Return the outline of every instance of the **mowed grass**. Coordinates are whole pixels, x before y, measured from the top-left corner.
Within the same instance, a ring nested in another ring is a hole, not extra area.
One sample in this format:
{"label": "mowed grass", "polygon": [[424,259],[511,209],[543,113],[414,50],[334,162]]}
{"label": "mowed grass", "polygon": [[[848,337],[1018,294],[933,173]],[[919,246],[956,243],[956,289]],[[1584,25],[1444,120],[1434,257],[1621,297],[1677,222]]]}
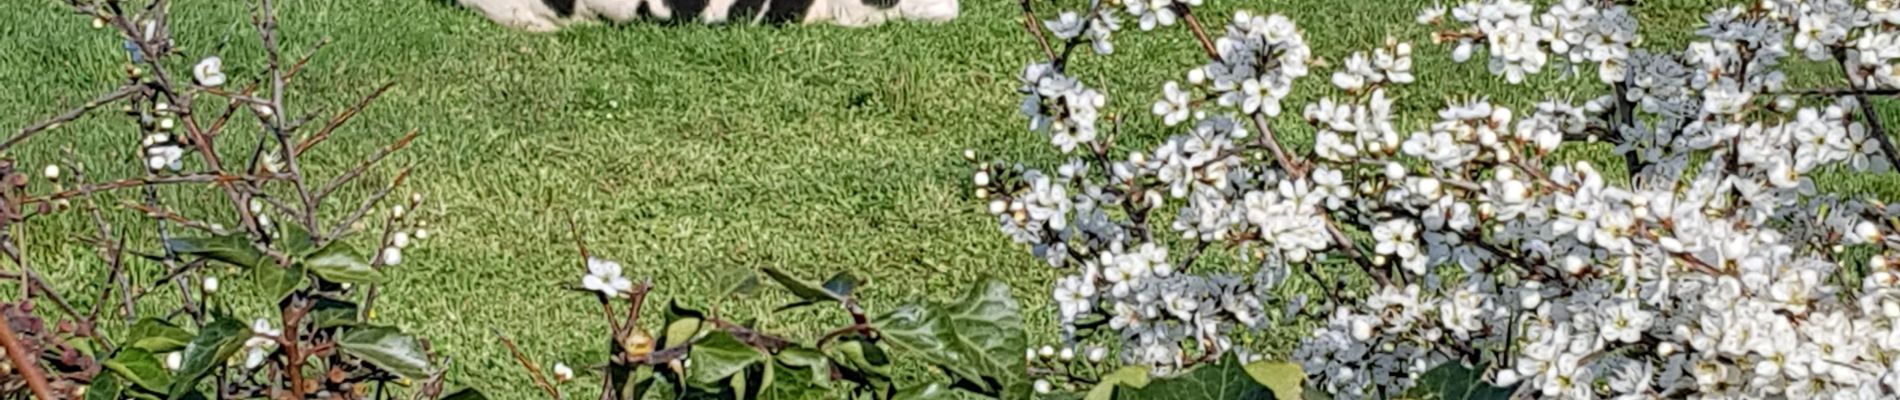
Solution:
{"label": "mowed grass", "polygon": [[[857,30],[829,27],[591,26],[543,35],[507,31],[443,0],[285,0],[278,4],[287,58],[304,54],[325,36],[334,40],[292,85],[291,114],[328,117],[384,81],[397,86],[306,159],[306,168],[326,180],[412,128],[422,133],[413,147],[324,206],[333,219],[392,177],[395,166],[417,166],[404,192],[426,193],[433,238],[406,253],[380,303],[377,321],[424,333],[454,361],[453,378],[510,399],[538,395],[489,329],[506,331],[543,364],[595,365],[605,359],[604,327],[591,296],[562,290],[582,273],[566,222],[570,214],[581,223],[593,254],[623,262],[633,277],[652,277],[658,288],[648,302],[655,309],[672,301],[705,308],[723,269],[774,264],[812,279],[843,269],[865,279],[861,295],[872,311],[915,300],[945,301],[985,276],[1005,279],[1019,294],[1038,343],[1054,339],[1048,284],[1059,274],[1002,238],[971,193],[963,149],[1044,166],[1059,160],[1043,138],[1026,132],[1016,111],[1015,78],[1024,64],[1041,56],[1011,1],[965,2],[965,16],[947,25],[896,24]],[[1399,91],[1408,127],[1422,127],[1447,94],[1482,95],[1519,107],[1549,95],[1583,97],[1594,92],[1566,82],[1507,88],[1476,64],[1456,65],[1410,19],[1426,1],[1212,1],[1203,18],[1216,27],[1236,8],[1283,13],[1298,20],[1321,57],[1334,61],[1393,36],[1419,43],[1419,85]],[[49,0],[0,2],[0,127],[10,131],[71,107],[118,84],[124,56],[117,39]],[[1131,118],[1118,145],[1124,150],[1148,147],[1173,133],[1145,115],[1162,82],[1199,63],[1198,49],[1181,25],[1143,33],[1127,20],[1113,59],[1082,55],[1074,71],[1110,93],[1112,107]],[[180,45],[191,55],[221,54],[235,81],[245,82],[264,66],[244,1],[181,0],[174,9]],[[132,173],[133,128],[119,119],[96,116],[49,133],[12,153],[35,171],[67,145],[104,174]],[[33,260],[82,306],[90,306],[106,266],[89,248],[64,239],[89,232],[86,220],[66,216],[31,238]],[[767,314],[787,297],[769,291],[760,299],[721,306],[734,319],[757,317],[765,328],[810,338],[847,320],[829,308]],[[1651,45],[1681,45],[1700,14],[1720,0],[1645,2]],[[1827,180],[1827,187],[1894,198],[1891,176]],[[222,197],[174,195],[167,201],[198,216],[224,215]],[[1284,351],[1305,328],[1290,326],[1265,333],[1268,350]],[[1290,116],[1275,124],[1302,149],[1311,133]],[[1326,85],[1323,68],[1288,107],[1296,110]],[[222,142],[232,156],[246,154],[252,130]],[[157,251],[142,224],[131,233],[142,250]],[[1248,270],[1215,256],[1196,268]],[[1608,160],[1600,144],[1571,155]],[[154,265],[133,269],[146,282],[161,274]],[[1835,76],[1810,67],[1806,82]],[[263,316],[259,303],[232,306]],[[131,212],[119,211],[117,221],[137,222]]]}

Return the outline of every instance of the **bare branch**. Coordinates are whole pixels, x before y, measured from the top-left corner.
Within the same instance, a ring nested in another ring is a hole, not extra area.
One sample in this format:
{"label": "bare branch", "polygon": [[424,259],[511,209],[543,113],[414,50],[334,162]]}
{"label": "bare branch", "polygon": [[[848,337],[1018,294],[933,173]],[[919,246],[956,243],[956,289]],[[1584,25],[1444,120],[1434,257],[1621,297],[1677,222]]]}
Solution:
{"label": "bare branch", "polygon": [[126,85],[115,90],[99,96],[78,107],[74,108],[48,119],[34,124],[20,130],[4,142],[0,142],[0,151],[4,151],[33,136],[40,132],[54,129],[65,123],[76,119],[97,108],[124,98],[138,92],[142,86],[134,85]]}

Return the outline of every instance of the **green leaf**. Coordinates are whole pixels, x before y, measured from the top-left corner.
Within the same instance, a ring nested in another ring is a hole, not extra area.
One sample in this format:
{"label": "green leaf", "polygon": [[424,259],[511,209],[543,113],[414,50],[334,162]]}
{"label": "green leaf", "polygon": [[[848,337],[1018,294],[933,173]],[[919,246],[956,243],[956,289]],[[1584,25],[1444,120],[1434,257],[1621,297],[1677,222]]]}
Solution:
{"label": "green leaf", "polygon": [[749,295],[755,291],[759,282],[755,271],[748,268],[730,268],[722,273],[715,282],[722,282],[726,283],[721,292],[721,296],[728,297],[741,297]]}
{"label": "green leaf", "polygon": [[1306,374],[1298,363],[1280,362],[1266,362],[1262,361],[1248,364],[1243,368],[1254,381],[1269,388],[1277,399],[1301,399],[1303,394],[1303,385]]}
{"label": "green leaf", "polygon": [[348,330],[337,340],[337,347],[344,353],[369,362],[382,369],[402,377],[417,381],[428,379],[431,371],[430,361],[415,338],[394,328],[381,326],[359,326]]}
{"label": "green leaf", "polygon": [[784,363],[783,352],[781,352],[781,362],[771,363],[769,375],[772,381],[763,387],[758,396],[759,400],[781,400],[822,398],[831,386],[829,382],[814,380],[823,371],[823,376],[829,378],[829,367],[816,368],[812,367],[799,367],[789,366]]}
{"label": "green leaf", "polygon": [[824,387],[830,387],[831,369],[831,360],[822,353],[813,349],[801,347],[793,347],[781,350],[775,357],[778,363],[793,370],[804,370],[810,376],[805,379],[809,384]]}
{"label": "green leaf", "polygon": [[161,354],[177,351],[184,348],[193,337],[192,333],[169,322],[151,317],[144,317],[139,320],[130,328],[128,338],[131,342],[132,347],[141,348],[153,354]]}
{"label": "green leaf", "polygon": [[694,362],[688,373],[692,384],[707,387],[715,387],[746,368],[765,360],[768,355],[739,340],[726,331],[712,331],[701,340],[693,344],[689,356]]}
{"label": "green leaf", "polygon": [[[166,369],[158,355],[144,349],[135,347],[129,347],[121,350],[111,358],[104,362],[104,367],[112,371],[129,382],[153,390],[163,390],[170,385],[172,377],[170,371]],[[118,383],[114,381],[113,386],[118,387]],[[111,376],[106,373],[99,376]]]}
{"label": "green leaf", "polygon": [[887,341],[899,348],[913,353],[984,391],[1010,398],[1029,397],[1030,384],[1020,375],[1027,367],[1023,355],[1027,345],[1018,303],[1012,298],[1008,285],[998,280],[989,279],[984,283],[971,288],[961,300],[952,303],[928,307],[913,305],[902,306],[879,318],[874,325]]}
{"label": "green leaf", "polygon": [[1507,400],[1515,390],[1515,386],[1502,388],[1490,385],[1482,380],[1482,374],[1487,365],[1481,364],[1474,368],[1468,367],[1457,361],[1448,361],[1428,371],[1419,377],[1415,386],[1407,392],[1407,397],[1421,399],[1466,400]]}
{"label": "green leaf", "polygon": [[286,249],[294,256],[302,256],[306,255],[315,248],[312,235],[300,224],[292,223],[276,224],[281,227],[282,239]]}
{"label": "green leaf", "polygon": [[670,322],[667,327],[663,341],[664,345],[662,348],[672,348],[688,342],[700,332],[703,321],[697,318],[691,318],[690,317]]}
{"label": "green leaf", "polygon": [[[892,396],[891,400],[948,400],[982,398],[950,387],[940,383],[927,383],[901,389]],[[1030,397],[1004,397],[1004,399],[1031,398]]]}
{"label": "green leaf", "polygon": [[660,341],[662,345],[661,349],[675,347],[686,343],[699,334],[703,324],[704,312],[680,306],[677,301],[670,301],[666,314],[666,328]]}
{"label": "green leaf", "polygon": [[282,299],[304,284],[306,268],[301,264],[297,264],[289,268],[278,268],[267,266],[261,266],[257,268],[252,268],[249,273],[251,282],[274,302]]}
{"label": "green leaf", "polygon": [[854,337],[841,340],[831,348],[838,353],[833,357],[841,368],[853,371],[865,375],[867,379],[882,380],[887,378],[890,374],[890,360],[882,347],[874,342],[869,342],[861,338]]}
{"label": "green leaf", "polygon": [[253,245],[247,236],[236,234],[200,238],[174,238],[166,241],[166,246],[176,253],[203,257],[233,265],[242,268],[249,268],[263,263],[267,257]]}
{"label": "green leaf", "polygon": [[376,283],[382,281],[382,273],[370,266],[363,256],[359,255],[351,246],[341,242],[332,242],[309,257],[304,262],[311,272],[330,282],[364,284]]}
{"label": "green leaf", "polygon": [[182,361],[169,390],[169,398],[178,399],[195,389],[197,383],[211,372],[212,368],[223,363],[243,347],[243,343],[253,334],[248,327],[234,319],[228,318],[219,318],[205,325],[183,350]]}
{"label": "green leaf", "polygon": [[1221,360],[1215,363],[1198,366],[1184,373],[1153,381],[1144,388],[1119,388],[1127,398],[1165,400],[1235,399],[1267,400],[1275,398],[1270,390],[1257,382],[1247,373],[1235,354],[1230,352]]}
{"label": "green leaf", "polygon": [[120,394],[123,388],[117,374],[103,373],[97,375],[86,389],[85,400],[116,400],[120,398]]}
{"label": "green leaf", "polygon": [[462,388],[441,397],[440,400],[486,400],[487,398],[481,391],[473,388]]}
{"label": "green leaf", "polygon": [[1122,386],[1139,389],[1149,384],[1152,368],[1147,366],[1139,365],[1131,365],[1124,367],[1102,377],[1099,383],[1088,392],[1085,400],[1111,400],[1118,386]]}
{"label": "green leaf", "polygon": [[359,311],[358,305],[352,302],[343,301],[317,297],[308,318],[320,329],[351,325],[356,324]]}
{"label": "green leaf", "polygon": [[810,302],[836,301],[841,302],[845,300],[844,296],[839,296],[819,285],[793,277],[774,267],[761,268],[768,276],[798,297]]}

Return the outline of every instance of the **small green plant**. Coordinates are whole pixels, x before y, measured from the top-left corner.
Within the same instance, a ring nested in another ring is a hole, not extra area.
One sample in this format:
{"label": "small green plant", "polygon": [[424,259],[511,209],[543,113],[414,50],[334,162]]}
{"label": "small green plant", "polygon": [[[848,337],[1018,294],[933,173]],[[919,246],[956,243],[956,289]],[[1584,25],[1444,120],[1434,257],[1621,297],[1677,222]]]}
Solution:
{"label": "small green plant", "polygon": [[[622,275],[619,263],[591,254],[578,239],[582,277],[572,290],[590,294],[601,304],[612,347],[599,379],[600,398],[631,399],[660,398],[773,399],[841,398],[864,399],[975,399],[1079,398],[1238,399],[1296,398],[1302,375],[1296,365],[1264,362],[1244,363],[1232,356],[1177,373],[1157,376],[1145,365],[1115,369],[1102,348],[1077,356],[1075,349],[1033,348],[1028,344],[1020,307],[1005,282],[983,278],[954,301],[943,303],[906,303],[874,314],[855,296],[861,281],[849,273],[836,273],[820,283],[774,267],[736,268],[720,281],[731,283],[703,309],[676,302],[667,305],[655,330],[639,325],[652,280],[636,283]],[[796,338],[759,330],[754,323],[730,320],[720,315],[718,302],[755,292],[762,281],[769,281],[799,299],[773,312],[816,306],[839,307],[850,316],[837,327],[816,338]],[[550,398],[563,399],[565,383],[575,379],[572,367],[556,363],[552,379],[502,332],[496,332],[537,384]],[[925,366],[931,371],[921,378],[902,376],[899,370]],[[672,393],[673,397],[654,397],[654,393]]]}
{"label": "small green plant", "polygon": [[[224,72],[225,60],[212,53],[190,61],[172,37],[168,1],[70,0],[66,6],[124,40],[123,84],[77,107],[13,133],[0,147],[0,247],[15,269],[0,274],[20,284],[25,299],[0,304],[0,341],[9,359],[0,371],[0,392],[43,399],[384,398],[393,394],[392,384],[411,387],[414,399],[432,399],[444,396],[446,360],[433,354],[427,340],[395,326],[371,322],[378,291],[390,268],[401,263],[403,249],[430,236],[420,212],[423,196],[397,194],[412,168],[396,170],[377,191],[359,199],[344,199],[345,187],[374,171],[418,136],[411,131],[352,166],[323,178],[300,162],[392,85],[370,88],[360,101],[327,118],[314,113],[296,119],[285,107],[286,89],[324,42],[296,61],[282,57],[273,2],[258,1],[251,24],[266,53],[260,70],[250,76]],[[126,148],[66,149],[58,162],[27,164],[11,150],[90,113],[115,108],[131,133]],[[35,269],[28,254],[69,235],[94,248],[110,273],[85,286],[87,303],[57,290]],[[128,149],[137,155],[129,177],[106,176],[122,168],[89,164]],[[79,213],[91,231],[75,235],[54,230],[60,213]],[[246,307],[270,310],[261,316],[237,314]],[[132,225],[109,210],[135,212]],[[479,396],[463,390],[448,397]],[[162,271],[156,279],[139,272]]]}

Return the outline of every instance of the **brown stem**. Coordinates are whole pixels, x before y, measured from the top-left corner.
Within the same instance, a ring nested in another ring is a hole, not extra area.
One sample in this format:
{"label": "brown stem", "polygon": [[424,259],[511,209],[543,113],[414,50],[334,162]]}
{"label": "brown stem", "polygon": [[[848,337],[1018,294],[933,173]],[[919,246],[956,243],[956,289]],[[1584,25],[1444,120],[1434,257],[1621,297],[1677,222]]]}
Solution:
{"label": "brown stem", "polygon": [[200,183],[225,183],[245,181],[255,179],[277,179],[282,175],[258,176],[250,176],[219,174],[196,174],[179,176],[150,176],[138,178],[129,178],[106,183],[86,185],[44,196],[24,199],[20,201],[20,205],[28,205],[90,195],[98,192],[137,187],[148,185],[167,184]]}
{"label": "brown stem", "polygon": [[[381,149],[362,162],[353,167],[347,172],[321,187],[315,194],[316,198],[320,201],[328,196],[343,185],[359,176],[368,169],[388,156],[407,147],[418,135],[419,131],[412,129],[395,142]],[[320,140],[313,136],[312,140]]]}
{"label": "brown stem", "polygon": [[271,90],[270,107],[274,110],[267,124],[280,149],[282,158],[288,167],[292,183],[302,200],[304,212],[304,224],[308,231],[315,232],[319,227],[315,215],[319,206],[305,181],[301,167],[282,123],[286,111],[284,99],[285,75],[280,63],[280,55],[276,29],[275,11],[270,0],[261,0],[261,15],[258,25],[266,51],[268,69],[271,75]]}
{"label": "brown stem", "polygon": [[1215,60],[1219,60],[1220,56],[1218,50],[1208,35],[1203,27],[1186,6],[1176,2],[1175,9],[1186,23],[1208,57]]}
{"label": "brown stem", "polygon": [[1265,146],[1274,156],[1277,163],[1295,179],[1303,178],[1305,173],[1303,166],[1291,159],[1287,152],[1283,149],[1265,117],[1261,114],[1256,113],[1251,116],[1256,129],[1261,132],[1257,139],[1258,144]]}
{"label": "brown stem", "polygon": [[1023,23],[1027,30],[1032,33],[1047,58],[1053,59],[1057,56],[1040,26],[1037,19],[1034,14],[1031,0],[1021,0],[1019,1],[1023,14]]}
{"label": "brown stem", "polygon": [[79,118],[90,111],[99,107],[129,96],[139,91],[141,87],[137,85],[126,85],[98,97],[84,104],[53,117],[22,129],[4,142],[0,142],[0,151],[4,151],[40,132],[56,128],[62,124]]}
{"label": "brown stem", "polygon": [[498,328],[490,328],[510,352],[514,359],[528,371],[534,383],[552,398],[558,400],[562,398],[559,392],[543,375],[538,365],[522,352],[508,336]]}
{"label": "brown stem", "polygon": [[[1888,135],[1872,101],[1862,89],[1862,84],[1855,82],[1854,73],[1848,66],[1845,52],[1836,51],[1836,59],[1848,81],[1849,86],[1866,120],[1870,136],[1876,139],[1882,150],[1888,158],[1891,165],[1900,167],[1900,156]],[[1868,82],[1868,86],[1872,86],[1872,82]]]}
{"label": "brown stem", "polygon": [[333,118],[321,129],[316,133],[298,144],[293,154],[300,155],[317,144],[327,139],[334,130],[344,124],[367,107],[388,90],[394,86],[395,82],[388,82],[380,86],[351,107],[346,109]]}
{"label": "brown stem", "polygon": [[285,373],[288,377],[290,384],[289,394],[292,398],[299,399],[305,398],[305,384],[302,372],[305,355],[299,348],[299,336],[298,329],[303,317],[307,311],[304,300],[300,298],[292,301],[283,312],[284,321],[283,334],[279,339],[280,346],[285,353],[288,360]]}
{"label": "brown stem", "polygon": [[10,317],[6,321],[0,321],[0,346],[4,346],[8,357],[16,370],[23,378],[34,395],[41,400],[55,400],[44,375],[29,352],[21,345],[15,332],[12,328]]}
{"label": "brown stem", "polygon": [[361,219],[377,204],[395,189],[404,183],[411,170],[410,168],[401,169],[391,183],[372,196],[364,200],[348,217],[334,225],[325,238],[338,238],[348,227]]}

